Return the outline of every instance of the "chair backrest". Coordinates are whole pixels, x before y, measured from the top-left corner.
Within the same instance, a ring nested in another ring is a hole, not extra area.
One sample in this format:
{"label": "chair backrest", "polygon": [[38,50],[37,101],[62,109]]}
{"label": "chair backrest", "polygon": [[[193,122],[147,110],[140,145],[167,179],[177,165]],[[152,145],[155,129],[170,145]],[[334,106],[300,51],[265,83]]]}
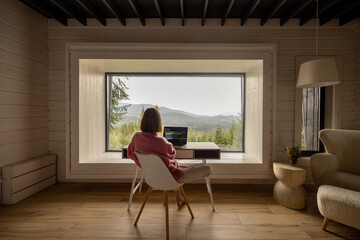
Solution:
{"label": "chair backrest", "polygon": [[172,190],[179,188],[182,184],[176,181],[170,172],[161,158],[154,154],[143,154],[135,152],[138,160],[144,172],[144,176],[146,181],[152,188],[165,191]]}
{"label": "chair backrest", "polygon": [[336,156],[339,162],[338,161],[339,170],[353,173],[360,174],[360,131],[354,130],[332,129],[325,129],[320,131],[320,138],[324,145],[327,152],[332,154]]}

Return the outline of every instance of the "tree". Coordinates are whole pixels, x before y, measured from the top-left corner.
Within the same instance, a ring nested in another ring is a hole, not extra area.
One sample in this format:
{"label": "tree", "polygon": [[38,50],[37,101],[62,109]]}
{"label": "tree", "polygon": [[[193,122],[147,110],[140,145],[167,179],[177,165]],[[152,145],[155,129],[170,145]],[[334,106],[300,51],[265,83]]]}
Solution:
{"label": "tree", "polygon": [[222,129],[219,123],[218,123],[216,128],[215,131],[214,141],[217,145],[218,144],[222,145],[224,142],[223,136]]}
{"label": "tree", "polygon": [[239,119],[238,119],[235,124],[234,128],[233,139],[233,146],[235,150],[243,150],[243,145],[242,141],[243,137],[242,121]]}
{"label": "tree", "polygon": [[118,76],[113,76],[115,77],[111,77],[111,103],[110,126],[111,130],[113,130],[115,126],[123,117],[127,112],[127,108],[131,105],[129,104],[125,105],[121,105],[121,101],[125,100],[129,100],[129,95],[125,92],[128,88],[125,83],[126,82],[124,81],[129,79],[127,78],[122,79],[122,78]]}
{"label": "tree", "polygon": [[144,113],[145,109],[144,111],[144,106],[142,106],[142,111],[141,109],[140,117],[138,125],[139,125],[140,127],[141,123]]}
{"label": "tree", "polygon": [[230,140],[228,144],[231,145],[233,145],[234,133],[235,126],[235,122],[233,119],[232,124],[230,130]]}

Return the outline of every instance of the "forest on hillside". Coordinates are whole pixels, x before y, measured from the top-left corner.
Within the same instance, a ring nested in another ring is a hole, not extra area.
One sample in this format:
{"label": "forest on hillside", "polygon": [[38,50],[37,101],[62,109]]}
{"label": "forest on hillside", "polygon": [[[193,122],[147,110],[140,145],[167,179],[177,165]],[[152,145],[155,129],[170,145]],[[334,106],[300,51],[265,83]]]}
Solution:
{"label": "forest on hillside", "polygon": [[[223,151],[243,151],[242,132],[242,122],[240,118],[233,121],[230,128],[223,127],[218,123],[216,127],[214,126],[208,126],[200,125],[188,126],[188,142],[213,142],[217,144]],[[140,115],[138,120],[121,124],[118,124],[111,129],[109,134],[108,147],[109,150],[121,150],[122,147],[128,145],[130,142],[134,133],[140,130],[140,125],[142,116],[144,109]],[[160,132],[159,135],[163,135]]]}

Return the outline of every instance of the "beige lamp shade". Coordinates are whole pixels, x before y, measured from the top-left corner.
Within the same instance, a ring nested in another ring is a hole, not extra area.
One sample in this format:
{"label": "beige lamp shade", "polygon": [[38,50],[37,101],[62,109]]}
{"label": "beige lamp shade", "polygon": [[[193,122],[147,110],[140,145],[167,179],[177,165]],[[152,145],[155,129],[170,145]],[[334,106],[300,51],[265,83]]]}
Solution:
{"label": "beige lamp shade", "polygon": [[297,83],[297,88],[312,88],[328,86],[338,84],[340,83],[340,81],[335,61],[335,59],[331,58],[323,58],[319,59],[313,60],[303,63],[300,66]]}

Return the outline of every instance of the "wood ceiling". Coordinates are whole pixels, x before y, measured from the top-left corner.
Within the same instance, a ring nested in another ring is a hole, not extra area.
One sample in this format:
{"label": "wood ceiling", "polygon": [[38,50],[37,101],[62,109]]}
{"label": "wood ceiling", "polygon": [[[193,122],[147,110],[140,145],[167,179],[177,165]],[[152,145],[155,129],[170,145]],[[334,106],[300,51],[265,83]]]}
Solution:
{"label": "wood ceiling", "polygon": [[[223,26],[227,19],[239,19],[239,25],[244,26],[249,18],[258,18],[262,27],[269,19],[274,18],[280,19],[280,25],[282,26],[292,18],[299,18],[300,27],[316,16],[316,0],[19,0],[35,10],[50,19],[55,19],[62,24],[67,26],[69,18],[73,18],[86,27],[88,18],[96,18],[102,25],[106,26],[106,18],[117,18],[122,25],[126,26],[126,20],[130,18],[137,18],[145,27],[147,18],[158,18],[162,25],[165,26],[167,18],[180,18],[184,27],[187,18],[196,18],[201,19],[201,25],[204,26],[207,19],[214,18],[219,19],[219,25]],[[333,19],[338,19],[339,27],[360,16],[360,0],[319,0],[318,4],[319,20],[319,26],[323,25]]]}

